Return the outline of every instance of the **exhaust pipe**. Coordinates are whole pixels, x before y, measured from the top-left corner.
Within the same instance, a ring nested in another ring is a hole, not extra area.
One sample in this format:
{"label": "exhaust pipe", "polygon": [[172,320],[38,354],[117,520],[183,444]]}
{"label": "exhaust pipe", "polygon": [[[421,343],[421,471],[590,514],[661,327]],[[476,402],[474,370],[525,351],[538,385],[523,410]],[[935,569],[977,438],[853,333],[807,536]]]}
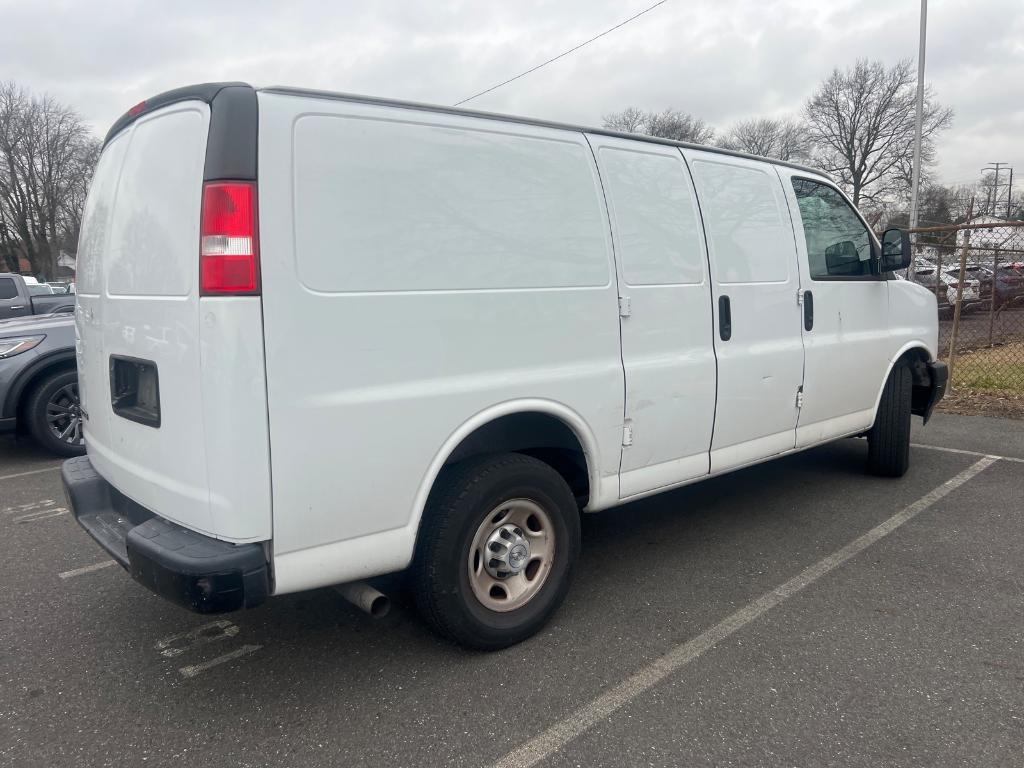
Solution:
{"label": "exhaust pipe", "polygon": [[385,595],[366,582],[359,581],[338,585],[334,588],[342,597],[374,618],[383,618],[390,610],[390,599]]}

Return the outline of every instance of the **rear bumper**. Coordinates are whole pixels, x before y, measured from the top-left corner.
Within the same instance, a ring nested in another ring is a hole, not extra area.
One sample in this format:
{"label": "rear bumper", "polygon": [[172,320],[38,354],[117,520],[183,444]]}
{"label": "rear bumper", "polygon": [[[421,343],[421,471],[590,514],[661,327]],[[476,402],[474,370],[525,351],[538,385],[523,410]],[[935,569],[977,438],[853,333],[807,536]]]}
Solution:
{"label": "rear bumper", "polygon": [[160,596],[198,613],[219,613],[260,605],[269,594],[269,570],[263,546],[257,543],[237,545],[215,539],[177,525],[156,515],[122,495],[96,472],[87,455],[69,460],[62,465],[62,480],[70,508],[80,525],[136,580]]}

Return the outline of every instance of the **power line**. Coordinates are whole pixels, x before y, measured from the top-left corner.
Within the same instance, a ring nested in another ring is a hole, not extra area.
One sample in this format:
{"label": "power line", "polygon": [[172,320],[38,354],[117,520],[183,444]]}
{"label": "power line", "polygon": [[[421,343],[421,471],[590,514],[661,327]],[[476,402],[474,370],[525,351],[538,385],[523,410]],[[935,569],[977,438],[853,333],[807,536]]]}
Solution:
{"label": "power line", "polygon": [[620,23],[560,54],[544,62],[491,87],[457,102],[452,106],[459,106],[532,73],[574,52],[624,26],[669,1],[667,0],[660,0],[652,5]]}

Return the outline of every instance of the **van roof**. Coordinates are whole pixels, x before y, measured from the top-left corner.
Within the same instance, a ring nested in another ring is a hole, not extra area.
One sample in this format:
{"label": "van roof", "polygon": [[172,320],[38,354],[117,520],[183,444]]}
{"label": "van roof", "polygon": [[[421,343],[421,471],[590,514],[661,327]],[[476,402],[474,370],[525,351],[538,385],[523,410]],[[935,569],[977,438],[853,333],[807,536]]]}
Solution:
{"label": "van roof", "polygon": [[[398,107],[445,114],[459,115],[622,138],[642,142],[673,146],[754,160],[791,168],[832,179],[826,171],[802,164],[759,156],[714,146],[683,142],[649,135],[624,132],[512,115],[388,98],[286,86],[270,86],[253,89],[261,92]],[[186,100],[198,100],[210,103],[223,88],[231,86],[253,87],[241,81],[190,85],[159,94],[133,107],[116,121],[106,135],[104,146],[119,132],[141,115],[170,104]]]}

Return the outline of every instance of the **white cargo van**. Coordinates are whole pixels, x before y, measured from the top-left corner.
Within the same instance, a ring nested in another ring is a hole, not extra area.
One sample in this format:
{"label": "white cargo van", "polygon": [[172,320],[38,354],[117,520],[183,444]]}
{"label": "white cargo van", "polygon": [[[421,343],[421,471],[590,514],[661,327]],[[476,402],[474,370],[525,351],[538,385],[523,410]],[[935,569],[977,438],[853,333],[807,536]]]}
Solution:
{"label": "white cargo van", "polygon": [[78,361],[88,455],[65,463],[63,478],[77,520],[138,582],[197,612],[220,612],[259,604],[267,597],[409,570],[418,605],[435,629],[467,646],[498,649],[540,629],[564,597],[580,544],[579,516],[839,438],[866,435],[866,466],[877,475],[900,476],[907,470],[911,413],[927,418],[946,387],[946,368],[936,360],[936,300],[925,288],[892,277],[910,261],[906,234],[891,229],[881,243],[828,176],[813,169],[654,138],[374,98],[231,83],[198,85],[160,95],[131,109],[108,133],[87,205],[79,252],[77,307]]}

